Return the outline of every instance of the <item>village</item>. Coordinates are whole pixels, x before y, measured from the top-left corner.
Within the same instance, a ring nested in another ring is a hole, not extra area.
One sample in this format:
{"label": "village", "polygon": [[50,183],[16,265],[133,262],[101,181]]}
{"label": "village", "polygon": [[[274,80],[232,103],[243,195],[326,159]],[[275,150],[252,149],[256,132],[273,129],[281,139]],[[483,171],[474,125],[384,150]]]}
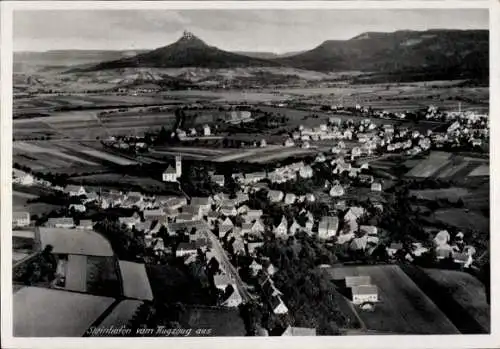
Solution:
{"label": "village", "polygon": [[[71,184],[61,187],[19,169],[13,169],[13,183],[20,186],[41,186],[49,189],[67,205],[67,209],[33,222],[31,212],[13,212],[13,236],[26,236],[26,231],[66,231],[73,234],[95,231],[110,239],[115,253],[147,265],[168,265],[175,261],[188,267],[201,266],[211,288],[212,306],[234,308],[254,303],[269,316],[279,318],[278,325],[257,325],[246,331],[256,335],[316,335],[316,327],[294,326],[294,314],[289,314],[288,295],[276,287],[273,278],[279,269],[272,262],[276,256],[266,255],[270,241],[302,245],[305,240],[324,251],[326,257],[315,267],[330,268],[334,265],[407,264],[444,267],[455,270],[466,270],[473,266],[476,247],[462,231],[449,231],[437,228],[424,238],[413,237],[410,241],[404,232],[392,232],[390,227],[378,225],[390,211],[386,195],[394,196],[393,181],[373,170],[370,162],[394,155],[408,158],[438,150],[473,150],[488,139],[487,116],[470,113],[448,113],[448,127],[439,132],[428,130],[424,132],[390,124],[377,125],[368,117],[356,123],[352,119],[344,120],[331,115],[327,123],[313,128],[300,125],[278,146],[284,149],[295,147],[316,149],[319,142],[324,147],[316,151],[315,156],[256,172],[235,171],[229,175],[208,171],[209,179],[218,189],[206,196],[168,196]],[[343,277],[345,296],[357,312],[373,311],[380,299],[379,285],[367,275],[351,275]],[[183,157],[177,154],[174,163],[166,167],[161,175],[162,182],[183,186]],[[144,139],[112,137],[109,141],[119,149],[149,148]],[[205,124],[201,130],[174,131],[180,141],[190,137],[214,136],[215,131]],[[28,255],[20,249],[14,252],[14,263],[22,263]],[[251,113],[232,113],[230,120],[250,119]],[[255,147],[264,148],[270,145],[264,137]],[[428,113],[430,119],[437,111],[430,106]],[[358,104],[356,110],[365,111]]]}

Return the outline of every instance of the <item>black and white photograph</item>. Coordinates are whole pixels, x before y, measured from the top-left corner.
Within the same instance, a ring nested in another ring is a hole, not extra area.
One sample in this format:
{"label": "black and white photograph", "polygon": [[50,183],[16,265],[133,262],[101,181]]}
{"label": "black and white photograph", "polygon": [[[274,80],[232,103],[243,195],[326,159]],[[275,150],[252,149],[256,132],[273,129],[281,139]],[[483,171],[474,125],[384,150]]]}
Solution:
{"label": "black and white photograph", "polygon": [[9,240],[9,292],[12,304],[12,337],[121,337],[184,337],[368,336],[407,335],[486,335],[492,334],[490,266],[490,17],[489,8],[284,8],[151,8],[63,9],[53,8],[34,9],[26,8],[12,10],[12,111],[10,117],[12,143],[1,150],[12,152],[10,197],[12,222],[2,228]]}

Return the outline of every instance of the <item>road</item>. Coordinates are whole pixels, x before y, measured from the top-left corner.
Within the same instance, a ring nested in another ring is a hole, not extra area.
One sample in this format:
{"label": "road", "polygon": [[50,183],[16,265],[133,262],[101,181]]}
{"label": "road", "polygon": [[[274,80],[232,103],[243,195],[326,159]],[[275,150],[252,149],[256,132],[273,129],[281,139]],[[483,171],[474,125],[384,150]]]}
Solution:
{"label": "road", "polygon": [[211,242],[212,248],[214,252],[219,258],[217,258],[222,267],[228,274],[235,283],[238,290],[243,300],[243,302],[247,302],[253,299],[253,298],[248,291],[245,283],[241,279],[236,269],[231,262],[226,252],[222,246],[219,240],[212,232],[208,232],[208,236]]}

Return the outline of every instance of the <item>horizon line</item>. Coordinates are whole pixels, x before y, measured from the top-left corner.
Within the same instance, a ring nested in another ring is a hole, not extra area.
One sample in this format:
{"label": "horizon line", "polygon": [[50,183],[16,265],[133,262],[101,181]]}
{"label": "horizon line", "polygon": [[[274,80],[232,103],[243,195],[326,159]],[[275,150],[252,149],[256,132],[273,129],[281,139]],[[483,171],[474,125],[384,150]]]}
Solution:
{"label": "horizon line", "polygon": [[[267,53],[279,55],[291,53],[308,51],[318,46],[327,41],[348,41],[364,34],[372,33],[373,34],[377,33],[386,34],[391,34],[399,32],[417,32],[440,31],[489,31],[489,29],[462,29],[440,28],[434,28],[432,29],[419,30],[411,29],[400,29],[392,31],[365,31],[346,39],[327,39],[309,49],[282,51],[274,51],[266,50],[268,51],[242,50],[222,49],[222,50],[235,53],[243,52],[260,53]],[[34,51],[12,49],[12,53],[45,53],[57,51],[83,51],[81,52],[98,51],[116,52],[127,51],[148,51],[153,50],[173,44],[183,37],[183,33],[177,40],[165,45],[151,48],[127,48],[117,49],[93,48],[85,49],[71,48],[49,49],[41,51],[34,50]],[[189,32],[199,38],[199,36],[188,30],[183,30],[182,33]]]}

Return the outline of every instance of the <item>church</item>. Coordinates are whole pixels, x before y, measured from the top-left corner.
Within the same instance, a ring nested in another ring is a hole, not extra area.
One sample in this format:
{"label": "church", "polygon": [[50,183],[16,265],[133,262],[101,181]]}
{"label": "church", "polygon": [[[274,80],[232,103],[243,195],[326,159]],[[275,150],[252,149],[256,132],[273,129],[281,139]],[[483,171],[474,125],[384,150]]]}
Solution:
{"label": "church", "polygon": [[182,174],[182,160],[180,155],[177,155],[175,159],[175,168],[170,165],[168,167],[162,174],[162,178],[164,182],[176,182],[178,179]]}

